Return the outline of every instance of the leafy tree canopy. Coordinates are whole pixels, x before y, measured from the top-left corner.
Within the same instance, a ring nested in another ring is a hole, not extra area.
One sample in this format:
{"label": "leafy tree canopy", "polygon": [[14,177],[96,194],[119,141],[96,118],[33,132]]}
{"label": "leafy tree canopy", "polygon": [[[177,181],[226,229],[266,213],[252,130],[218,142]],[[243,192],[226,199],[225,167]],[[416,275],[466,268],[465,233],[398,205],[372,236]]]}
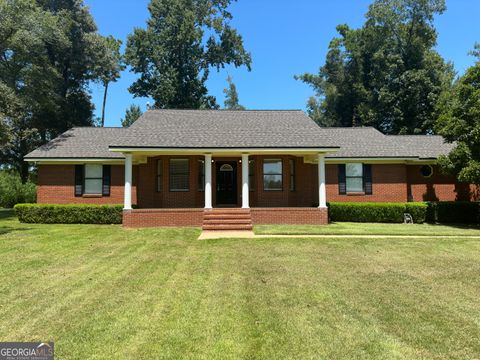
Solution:
{"label": "leafy tree canopy", "polygon": [[232,14],[227,10],[232,0],[152,0],[148,7],[150,14],[146,29],[136,28],[128,38],[125,57],[127,64],[131,66],[132,71],[140,75],[139,79],[132,84],[129,91],[136,96],[151,97],[155,101],[154,108],[183,108],[187,109],[208,108],[218,108],[214,97],[209,95],[205,84],[212,68],[221,69],[227,64],[232,64],[236,67],[244,65],[250,70],[251,56],[244,48],[242,38],[230,24]]}
{"label": "leafy tree canopy", "polygon": [[340,35],[331,41],[325,63],[317,74],[305,74],[295,77],[313,87],[316,95],[308,100],[307,111],[321,126],[373,126],[387,134],[412,134],[432,132],[436,106],[442,94],[450,88],[454,75],[451,64],[447,64],[435,50],[437,36],[433,23],[434,16],[445,11],[445,0],[377,0],[370,5],[365,24],[359,29],[352,29],[346,25],[338,25],[337,30]]}
{"label": "leafy tree canopy", "polygon": [[222,91],[225,93],[226,97],[224,103],[225,109],[234,110],[245,110],[245,107],[239,104],[239,98],[237,90],[235,85],[231,76],[228,76],[227,79],[228,84],[228,88],[226,88]]}
{"label": "leafy tree canopy", "polygon": [[122,120],[121,118],[121,123],[123,127],[128,127],[131,125],[143,114],[140,107],[137,105],[132,104],[126,111],[125,116]]}
{"label": "leafy tree canopy", "polygon": [[3,138],[0,144],[0,162],[17,169],[25,182],[28,176],[28,164],[23,161],[23,157],[30,151],[74,126],[93,126],[93,107],[87,85],[92,81],[98,81],[108,70],[108,63],[105,59],[108,55],[107,41],[97,33],[97,29],[88,9],[81,0],[0,0],[0,121]]}
{"label": "leafy tree canopy", "polygon": [[448,156],[444,156],[439,159],[439,163],[446,172],[457,176],[460,181],[471,183],[480,184],[480,51],[480,46],[477,44],[472,54],[479,57],[474,66],[470,67],[462,77],[455,83],[452,95],[443,105],[441,110],[441,114],[437,123],[437,130],[449,142],[456,142],[456,147]]}

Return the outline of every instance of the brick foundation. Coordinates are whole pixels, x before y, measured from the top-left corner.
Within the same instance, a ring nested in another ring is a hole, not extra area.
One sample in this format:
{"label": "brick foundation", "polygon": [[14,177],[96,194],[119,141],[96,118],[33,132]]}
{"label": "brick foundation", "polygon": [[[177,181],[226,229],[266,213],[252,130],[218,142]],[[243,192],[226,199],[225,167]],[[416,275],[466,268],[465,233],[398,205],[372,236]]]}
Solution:
{"label": "brick foundation", "polygon": [[265,224],[290,224],[313,225],[319,225],[328,224],[328,209],[312,208],[252,208],[251,211],[252,221],[254,225]]}
{"label": "brick foundation", "polygon": [[[202,226],[204,215],[204,209],[136,209],[132,210],[125,210],[123,214],[123,226],[131,228],[146,227],[178,227],[191,226],[198,227]],[[316,208],[251,208],[251,217],[254,225],[267,224],[290,224],[321,225],[328,224],[328,210]]]}
{"label": "brick foundation", "polygon": [[141,227],[184,227],[193,226],[198,227],[202,226],[204,211],[203,209],[136,209],[132,210],[124,210],[123,215],[123,226],[132,228]]}

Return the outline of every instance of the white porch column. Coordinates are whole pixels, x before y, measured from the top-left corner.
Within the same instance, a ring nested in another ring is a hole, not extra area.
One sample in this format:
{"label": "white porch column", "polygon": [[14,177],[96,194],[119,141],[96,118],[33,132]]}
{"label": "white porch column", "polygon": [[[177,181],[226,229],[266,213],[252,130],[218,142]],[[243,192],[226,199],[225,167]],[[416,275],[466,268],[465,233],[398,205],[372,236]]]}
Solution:
{"label": "white porch column", "polygon": [[248,209],[249,207],[249,155],[247,154],[242,154],[242,208]]}
{"label": "white porch column", "polygon": [[125,156],[125,175],[124,196],[124,210],[131,210],[132,208],[132,154],[126,153],[128,154],[124,154]]}
{"label": "white porch column", "polygon": [[205,205],[205,209],[211,209],[212,207],[212,155],[210,154],[205,154],[205,186],[204,193],[205,199],[204,203]]}
{"label": "white porch column", "polygon": [[325,155],[323,154],[318,154],[318,168],[319,190],[319,208],[325,208],[327,207],[326,200],[326,194],[325,173]]}

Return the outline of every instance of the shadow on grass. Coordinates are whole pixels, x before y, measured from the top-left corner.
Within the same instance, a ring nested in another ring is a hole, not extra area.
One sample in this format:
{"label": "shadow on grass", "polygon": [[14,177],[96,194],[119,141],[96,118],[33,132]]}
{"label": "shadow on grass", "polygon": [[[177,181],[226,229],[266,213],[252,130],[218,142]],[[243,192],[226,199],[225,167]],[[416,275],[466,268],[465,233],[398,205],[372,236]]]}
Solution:
{"label": "shadow on grass", "polygon": [[13,209],[0,209],[0,220],[12,219],[15,218],[15,214]]}
{"label": "shadow on grass", "polygon": [[428,223],[429,225],[433,225],[433,226],[437,225],[447,227],[451,227],[451,228],[467,230],[467,229],[476,230],[480,230],[480,225],[476,224],[467,224],[447,223]]}

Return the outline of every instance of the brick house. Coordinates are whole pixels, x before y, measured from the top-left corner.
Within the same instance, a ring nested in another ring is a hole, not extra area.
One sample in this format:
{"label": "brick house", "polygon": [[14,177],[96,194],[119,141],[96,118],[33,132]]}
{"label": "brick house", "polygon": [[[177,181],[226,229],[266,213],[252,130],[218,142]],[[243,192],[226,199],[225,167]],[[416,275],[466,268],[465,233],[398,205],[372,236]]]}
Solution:
{"label": "brick house", "polygon": [[328,222],[327,201],[382,202],[469,200],[475,195],[473,186],[459,183],[452,177],[442,175],[435,165],[437,157],[450,151],[453,147],[438,136],[387,136],[372,128],[320,128],[301,111],[157,110],[149,110],[129,128],[74,128],[27,155],[25,159],[38,165],[38,202],[53,204],[124,204],[124,226],[200,226],[226,229],[249,228],[252,224],[323,224]]}

